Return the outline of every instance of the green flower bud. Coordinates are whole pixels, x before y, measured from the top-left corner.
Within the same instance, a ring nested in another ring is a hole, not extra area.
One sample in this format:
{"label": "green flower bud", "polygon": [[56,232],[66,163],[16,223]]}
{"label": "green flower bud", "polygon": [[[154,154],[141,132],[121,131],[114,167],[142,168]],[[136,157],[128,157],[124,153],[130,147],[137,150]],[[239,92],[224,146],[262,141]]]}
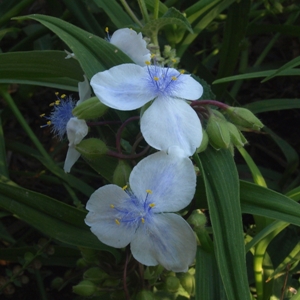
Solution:
{"label": "green flower bud", "polygon": [[98,118],[104,115],[108,109],[108,107],[103,104],[97,97],[93,97],[89,99],[82,102],[75,107],[72,112],[74,116],[78,118],[79,119],[84,119],[86,120]]}
{"label": "green flower bud", "polygon": [[27,252],[24,254],[24,258],[26,262],[31,262],[34,258],[35,257],[33,253],[29,252]]}
{"label": "green flower bud", "polygon": [[85,139],[81,141],[77,146],[76,144],[76,150],[85,158],[89,160],[91,159],[92,160],[107,153],[108,149],[105,143],[99,139],[93,138],[89,138],[91,139]]}
{"label": "green flower bud", "polygon": [[120,280],[116,279],[106,279],[102,285],[104,287],[115,287],[119,285],[120,284]]}
{"label": "green flower bud", "polygon": [[192,214],[188,217],[187,221],[192,227],[192,228],[196,229],[200,228],[204,228],[205,224],[207,223],[207,219],[205,215],[204,215],[200,209],[197,209],[192,212]]}
{"label": "green flower bud", "polygon": [[167,291],[171,292],[172,293],[176,293],[178,290],[180,286],[180,280],[176,277],[172,276],[168,276],[170,277],[167,277],[165,283]]}
{"label": "green flower bud", "polygon": [[207,124],[206,131],[208,135],[210,144],[216,149],[218,150],[222,148],[228,148],[230,144],[230,133],[227,126],[227,122],[224,116],[219,112],[214,110],[214,111],[209,118]]}
{"label": "green flower bud", "polygon": [[121,187],[124,187],[128,182],[130,173],[132,169],[131,168],[127,161],[121,160],[119,160],[118,164],[114,172],[113,177],[113,183]]}
{"label": "green flower bud", "polygon": [[105,280],[105,279],[109,277],[110,276],[101,269],[97,267],[93,267],[84,272],[83,277],[85,279],[87,279],[92,282],[96,284],[98,284]]}
{"label": "green flower bud", "polygon": [[249,110],[244,108],[236,107],[227,107],[226,112],[231,122],[240,127],[243,129],[255,130],[259,130],[264,126],[260,120]]}
{"label": "green flower bud", "polygon": [[53,279],[51,283],[51,288],[58,290],[59,290],[64,282],[63,278],[59,277],[57,277]]}
{"label": "green flower bud", "polygon": [[88,266],[89,265],[85,259],[83,258],[81,258],[76,261],[76,266],[80,268],[84,268]]}
{"label": "green flower bud", "polygon": [[234,146],[239,147],[243,147],[247,142],[247,141],[243,135],[237,127],[233,124],[229,122],[227,122],[227,126],[230,133],[231,141]]}
{"label": "green flower bud", "polygon": [[88,248],[80,247],[81,254],[85,262],[88,264],[98,263],[98,254],[97,250],[92,249]]}
{"label": "green flower bud", "polygon": [[209,141],[208,135],[205,130],[204,131],[202,127],[203,138],[201,144],[197,149],[196,152],[199,153],[205,151],[208,145]]}
{"label": "green flower bud", "polygon": [[74,293],[79,295],[87,297],[91,296],[96,292],[97,288],[95,284],[88,280],[83,280],[77,285],[72,288]]}
{"label": "green flower bud", "polygon": [[153,293],[152,292],[143,290],[144,291],[141,291],[137,294],[136,299],[137,300],[155,300],[155,297]]}
{"label": "green flower bud", "polygon": [[194,296],[195,290],[195,277],[188,272],[183,274],[180,277],[180,282],[182,286],[186,291],[189,295]]}

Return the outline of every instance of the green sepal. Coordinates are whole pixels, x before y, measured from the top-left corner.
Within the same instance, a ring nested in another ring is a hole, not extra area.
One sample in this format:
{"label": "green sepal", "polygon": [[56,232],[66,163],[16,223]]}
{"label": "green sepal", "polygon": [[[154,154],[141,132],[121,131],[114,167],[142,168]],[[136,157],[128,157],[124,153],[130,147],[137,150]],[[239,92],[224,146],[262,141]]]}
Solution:
{"label": "green sepal", "polygon": [[237,147],[243,147],[247,142],[246,138],[243,135],[237,127],[233,124],[229,122],[227,122],[227,127],[229,131],[231,139],[232,144]]}
{"label": "green sepal", "polygon": [[207,133],[202,127],[202,132],[203,136],[200,146],[196,149],[196,153],[199,153],[205,151],[209,143],[209,138]]}
{"label": "green sepal", "polygon": [[125,160],[119,160],[118,164],[114,172],[113,177],[113,183],[121,187],[123,187],[126,185],[127,185],[132,168],[130,166]]}
{"label": "green sepal", "polygon": [[91,296],[95,293],[97,289],[96,285],[92,282],[88,280],[83,280],[77,285],[73,286],[73,288],[72,288],[74,293],[79,295],[82,296],[87,297]]}
{"label": "green sepal", "polygon": [[86,100],[82,102],[74,108],[72,112],[74,116],[78,118],[78,119],[82,119],[86,120],[99,118],[103,116],[107,111],[108,107],[101,102],[99,100],[96,96]]}

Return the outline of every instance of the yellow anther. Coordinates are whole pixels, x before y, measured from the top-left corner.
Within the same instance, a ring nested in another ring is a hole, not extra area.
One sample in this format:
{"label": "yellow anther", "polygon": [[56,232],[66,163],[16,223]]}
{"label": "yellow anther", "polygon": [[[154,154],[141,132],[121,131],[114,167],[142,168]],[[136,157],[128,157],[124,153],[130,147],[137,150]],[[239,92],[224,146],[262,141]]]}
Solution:
{"label": "yellow anther", "polygon": [[150,58],[151,57],[152,60],[155,56],[155,54],[151,54]]}
{"label": "yellow anther", "polygon": [[144,223],[145,223],[145,219],[143,218],[141,218],[141,222]]}
{"label": "yellow anther", "polygon": [[153,77],[153,78],[155,81],[159,81],[159,77],[155,77],[157,76]]}
{"label": "yellow anther", "polygon": [[172,62],[175,63],[178,61],[176,59],[172,59]]}
{"label": "yellow anther", "polygon": [[112,204],[109,206],[112,208],[116,207]]}
{"label": "yellow anther", "polygon": [[41,114],[40,113],[40,117],[44,117],[45,115],[45,113]]}
{"label": "yellow anther", "polygon": [[126,185],[121,188],[124,190],[126,190],[128,187],[128,185]]}
{"label": "yellow anther", "polygon": [[118,225],[120,225],[120,221],[117,219],[115,219],[115,223]]}
{"label": "yellow anther", "polygon": [[55,92],[55,95],[58,96],[59,94],[59,92]]}
{"label": "yellow anther", "polygon": [[145,61],[146,66],[147,65],[151,65],[151,62],[149,61]]}
{"label": "yellow anther", "polygon": [[172,76],[171,78],[174,82],[175,80],[176,82],[177,78],[176,76]]}
{"label": "yellow anther", "polygon": [[106,34],[107,33],[109,32],[109,28],[107,26],[105,29]]}
{"label": "yellow anther", "polygon": [[152,194],[152,190],[148,189],[145,191],[149,194]]}
{"label": "yellow anther", "polygon": [[47,124],[49,127],[51,125],[51,121],[47,121],[46,125]]}
{"label": "yellow anther", "polygon": [[62,98],[62,99],[66,97],[66,94],[62,94],[60,98]]}
{"label": "yellow anther", "polygon": [[185,70],[181,70],[180,73],[180,74],[184,74],[185,72]]}
{"label": "yellow anther", "polygon": [[155,205],[156,204],[153,203],[149,204],[149,207],[153,208]]}
{"label": "yellow anther", "polygon": [[49,104],[49,106],[59,105],[60,104],[60,100],[56,100],[56,101]]}

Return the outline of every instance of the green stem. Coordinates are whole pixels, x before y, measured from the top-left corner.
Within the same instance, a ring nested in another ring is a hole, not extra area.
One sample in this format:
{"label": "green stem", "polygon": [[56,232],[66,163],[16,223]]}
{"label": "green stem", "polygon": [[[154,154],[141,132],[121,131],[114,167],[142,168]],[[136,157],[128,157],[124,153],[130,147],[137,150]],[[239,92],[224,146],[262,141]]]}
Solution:
{"label": "green stem", "polygon": [[155,20],[158,19],[159,12],[159,8],[160,0],[155,0],[154,3],[153,19]]}
{"label": "green stem", "polygon": [[120,1],[122,4],[125,10],[128,14],[136,23],[137,24],[142,28],[143,26],[142,24],[131,9],[127,2],[125,1],[127,0],[120,0]]}
{"label": "green stem", "polygon": [[144,0],[138,0],[138,2],[141,12],[143,16],[144,22],[147,23],[150,21],[149,15],[147,10],[146,5]]}
{"label": "green stem", "polygon": [[2,86],[0,89],[0,94],[4,99],[15,116],[33,143],[44,158],[49,161],[53,161],[49,155],[42,145],[39,140],[34,133],[27,123],[22,114],[14,102],[13,98],[12,98],[8,92],[7,93],[6,87]]}

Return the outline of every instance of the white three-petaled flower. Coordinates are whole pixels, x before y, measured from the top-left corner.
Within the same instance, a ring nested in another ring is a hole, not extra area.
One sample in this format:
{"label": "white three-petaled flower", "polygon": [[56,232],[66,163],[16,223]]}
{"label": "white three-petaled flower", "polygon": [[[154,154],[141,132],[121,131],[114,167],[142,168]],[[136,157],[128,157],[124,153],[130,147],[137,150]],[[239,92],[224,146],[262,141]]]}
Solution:
{"label": "white three-petaled flower", "polygon": [[138,163],[130,175],[129,181],[130,189],[123,189],[118,186],[111,184],[100,188],[93,193],[87,203],[86,207],[89,212],[84,222],[91,227],[91,231],[104,243],[112,247],[121,248],[126,246],[130,243],[132,253],[136,260],[147,266],[152,266],[160,264],[169,270],[176,272],[186,272],[189,265],[193,262],[196,252],[196,239],[193,231],[186,221],[180,216],[174,213],[188,205],[192,199],[195,191],[196,178],[193,165],[180,148],[172,146],[168,154],[161,151],[147,157]]}
{"label": "white three-petaled flower", "polygon": [[196,100],[201,97],[203,90],[202,86],[194,79],[190,75],[182,74],[177,69],[148,65],[143,67],[135,64],[122,64],[105,71],[95,74],[91,80],[91,85],[97,97],[106,105],[112,108],[120,110],[133,110],[141,107],[150,101],[154,100],[150,107],[145,111],[141,118],[141,131],[145,139],[149,145],[159,150],[167,151],[168,148],[175,145],[181,147],[184,151],[186,156],[191,156],[200,145],[202,138],[202,128],[199,118],[196,113],[185,100]]}

